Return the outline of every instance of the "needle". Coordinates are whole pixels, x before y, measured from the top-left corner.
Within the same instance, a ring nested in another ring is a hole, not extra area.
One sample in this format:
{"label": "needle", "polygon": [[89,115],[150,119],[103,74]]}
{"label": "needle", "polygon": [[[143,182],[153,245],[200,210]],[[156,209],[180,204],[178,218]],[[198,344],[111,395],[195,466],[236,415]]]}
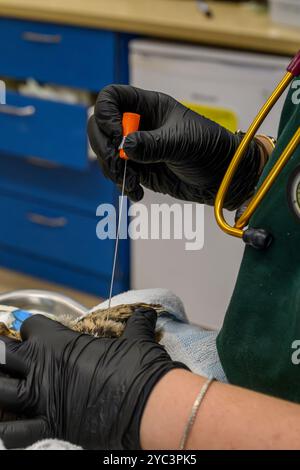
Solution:
{"label": "needle", "polygon": [[125,190],[125,186],[127,167],[127,160],[125,160],[125,163],[123,176],[122,191],[120,200],[119,211],[119,217],[117,231],[115,246],[114,257],[113,264],[111,281],[110,288],[109,298],[108,309],[109,307],[110,309],[113,290],[115,273],[119,242],[120,234],[120,230],[122,218],[123,206],[124,196]]}
{"label": "needle", "polygon": [[133,113],[124,113],[122,122],[123,128],[123,139],[119,149],[120,151],[120,158],[124,159],[125,161],[123,177],[122,189],[119,207],[119,217],[116,238],[114,255],[112,272],[110,288],[108,306],[108,310],[111,306],[111,303],[113,291],[115,275],[118,250],[120,235],[120,231],[122,220],[123,205],[125,192],[125,187],[127,168],[127,162],[128,158],[123,148],[126,137],[131,133],[138,131],[139,127],[140,119],[140,115]]}

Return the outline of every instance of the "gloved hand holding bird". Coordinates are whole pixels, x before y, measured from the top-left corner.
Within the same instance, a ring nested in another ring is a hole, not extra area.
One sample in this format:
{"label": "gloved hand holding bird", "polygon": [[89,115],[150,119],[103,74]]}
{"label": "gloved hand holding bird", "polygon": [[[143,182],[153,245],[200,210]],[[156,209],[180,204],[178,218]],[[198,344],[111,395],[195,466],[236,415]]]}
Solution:
{"label": "gloved hand holding bird", "polygon": [[[97,309],[83,317],[74,320],[66,316],[60,316],[60,323],[79,333],[90,335],[97,338],[119,338],[123,333],[128,320],[134,312],[140,309],[154,309],[158,316],[167,309],[158,304],[133,303],[135,304],[123,304],[103,309]],[[18,325],[21,320],[17,313],[9,313],[4,315],[0,313],[0,336],[8,337],[22,342],[20,331],[14,327],[16,321]],[[0,422],[7,421],[21,417],[0,409]],[[161,339],[163,334],[162,330],[156,329],[155,339],[158,343]],[[47,314],[46,316],[52,319],[56,319],[51,315]],[[6,310],[13,311],[11,307]],[[19,312],[17,309],[15,312]]]}

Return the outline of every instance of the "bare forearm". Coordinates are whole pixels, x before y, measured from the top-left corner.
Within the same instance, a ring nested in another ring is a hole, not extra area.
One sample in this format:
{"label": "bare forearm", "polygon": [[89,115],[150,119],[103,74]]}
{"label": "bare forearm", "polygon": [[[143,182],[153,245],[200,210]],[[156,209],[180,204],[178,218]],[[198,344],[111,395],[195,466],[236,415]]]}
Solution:
{"label": "bare forearm", "polygon": [[[187,448],[192,449],[300,449],[300,406],[243,389],[215,382],[211,386],[200,407],[198,414],[187,443]],[[143,449],[177,449],[192,408],[194,401],[206,379],[186,371],[176,370],[167,374],[157,385],[150,396],[143,416],[141,428],[141,441]]]}

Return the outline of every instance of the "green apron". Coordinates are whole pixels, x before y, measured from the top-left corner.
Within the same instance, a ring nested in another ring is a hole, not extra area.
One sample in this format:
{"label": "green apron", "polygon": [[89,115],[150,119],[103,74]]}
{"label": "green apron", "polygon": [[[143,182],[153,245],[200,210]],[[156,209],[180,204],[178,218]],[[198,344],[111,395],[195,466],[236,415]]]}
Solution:
{"label": "green apron", "polygon": [[[218,352],[225,372],[230,383],[300,403],[300,361],[295,361],[295,346],[300,350],[300,149],[299,147],[250,221],[250,227],[267,229],[274,237],[272,245],[265,251],[258,251],[250,247],[246,247],[235,289],[225,317],[224,324],[217,340]],[[293,82],[282,113],[277,146],[261,178],[263,180],[282,153],[284,149],[300,125],[300,82],[299,78]]]}

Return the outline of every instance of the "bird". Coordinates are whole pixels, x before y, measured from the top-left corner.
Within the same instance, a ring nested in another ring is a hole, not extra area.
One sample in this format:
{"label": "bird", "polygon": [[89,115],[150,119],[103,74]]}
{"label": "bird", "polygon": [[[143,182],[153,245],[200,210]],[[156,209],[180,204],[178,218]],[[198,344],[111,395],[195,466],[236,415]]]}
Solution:
{"label": "bird", "polygon": [[[95,337],[102,338],[119,338],[122,334],[126,326],[128,320],[136,310],[141,309],[154,309],[159,316],[167,310],[158,304],[134,303],[132,304],[123,304],[103,309],[104,308],[99,308],[86,315],[75,320],[61,315],[59,322],[68,327],[74,331],[84,334],[88,334]],[[14,330],[7,327],[4,323],[0,321],[0,336],[6,336],[16,340],[21,341],[21,337],[20,332]],[[156,340],[158,343],[162,336],[158,330],[156,333]]]}
{"label": "bird", "polygon": [[[99,308],[86,315],[75,320],[68,317],[60,316],[59,322],[76,332],[89,335],[98,338],[118,338],[123,334],[128,320],[137,309],[154,309],[159,317],[162,313],[167,313],[166,309],[161,305],[157,304],[135,303],[133,304],[123,304],[104,309]],[[5,336],[19,341],[23,341],[19,332],[7,327],[4,323],[0,321],[0,337]],[[0,408],[0,422],[15,420],[24,418],[24,417],[10,413]],[[155,336],[155,341],[160,342],[163,336],[163,331],[160,329],[156,329]],[[7,376],[0,372],[0,377]]]}

